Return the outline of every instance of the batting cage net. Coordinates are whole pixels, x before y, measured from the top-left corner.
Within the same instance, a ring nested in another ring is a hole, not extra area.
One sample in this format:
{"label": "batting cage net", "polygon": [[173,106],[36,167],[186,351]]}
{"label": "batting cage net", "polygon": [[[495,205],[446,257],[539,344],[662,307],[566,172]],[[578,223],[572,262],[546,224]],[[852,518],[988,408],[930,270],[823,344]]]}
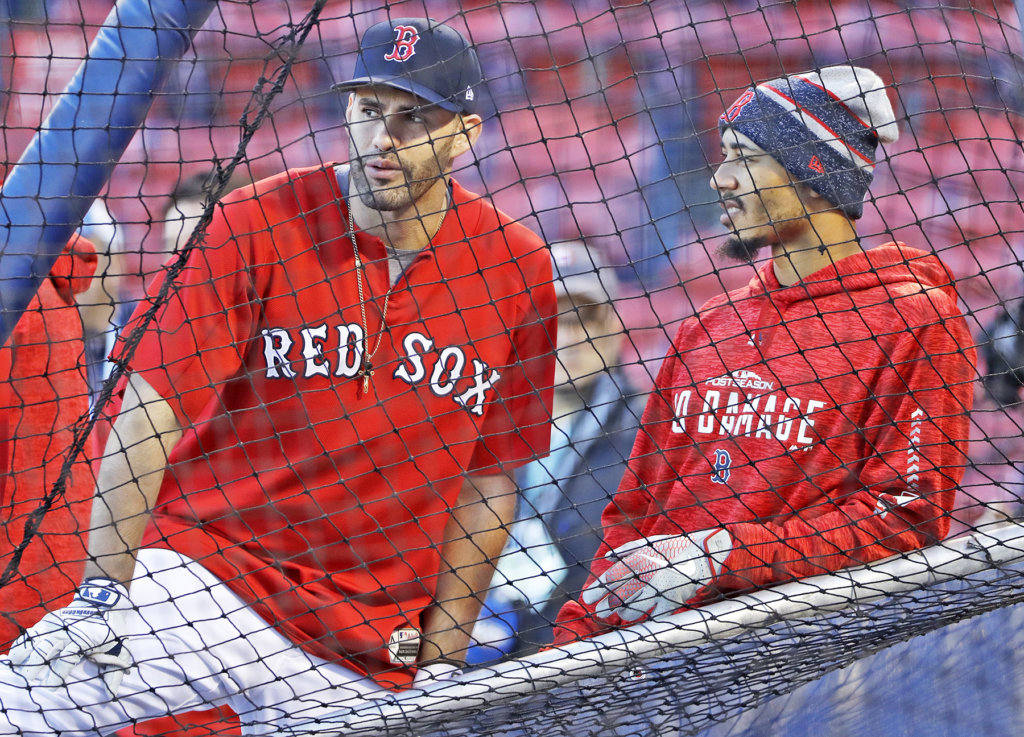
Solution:
{"label": "batting cage net", "polygon": [[0,732],[147,735],[587,735],[1016,734],[1020,728],[1024,466],[1024,145],[1024,57],[1019,7],[1010,2],[579,2],[290,0],[0,0],[4,179],[0,194],[0,512],[0,649]]}

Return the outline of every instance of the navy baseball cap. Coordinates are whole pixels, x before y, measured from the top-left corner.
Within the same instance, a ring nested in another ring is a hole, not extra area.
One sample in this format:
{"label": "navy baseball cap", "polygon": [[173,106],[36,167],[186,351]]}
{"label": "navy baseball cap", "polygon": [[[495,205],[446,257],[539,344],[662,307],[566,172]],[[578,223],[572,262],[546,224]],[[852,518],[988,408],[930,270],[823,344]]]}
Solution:
{"label": "navy baseball cap", "polygon": [[444,109],[459,113],[474,112],[483,79],[480,63],[475,50],[458,30],[430,18],[410,17],[384,21],[371,26],[362,36],[352,79],[336,85],[334,89],[345,92],[366,85],[385,85],[412,93]]}

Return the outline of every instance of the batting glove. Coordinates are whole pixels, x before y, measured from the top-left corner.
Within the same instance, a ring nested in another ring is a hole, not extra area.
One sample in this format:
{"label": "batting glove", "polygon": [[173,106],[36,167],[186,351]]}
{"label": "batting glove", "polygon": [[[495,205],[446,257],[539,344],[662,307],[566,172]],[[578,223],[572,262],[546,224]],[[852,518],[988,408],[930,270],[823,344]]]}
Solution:
{"label": "batting glove", "polygon": [[456,677],[462,673],[462,668],[451,661],[436,661],[423,665],[419,666],[413,682],[412,687],[421,689],[431,684],[444,680]]}
{"label": "batting glove", "polygon": [[64,686],[74,667],[87,658],[101,667],[101,675],[111,694],[116,695],[126,670],[134,664],[120,633],[124,631],[126,614],[130,607],[127,590],[121,583],[105,578],[89,578],[82,583],[70,605],[47,615],[15,641],[8,655],[11,667],[21,674],[31,686]]}
{"label": "batting glove", "polygon": [[612,550],[605,557],[614,563],[582,592],[581,601],[594,608],[595,616],[600,620],[607,620],[615,614],[624,622],[633,623],[645,617],[656,617],[678,610],[721,573],[725,561],[732,549],[732,539],[724,529],[710,529],[687,535],[662,535],[636,540]]}

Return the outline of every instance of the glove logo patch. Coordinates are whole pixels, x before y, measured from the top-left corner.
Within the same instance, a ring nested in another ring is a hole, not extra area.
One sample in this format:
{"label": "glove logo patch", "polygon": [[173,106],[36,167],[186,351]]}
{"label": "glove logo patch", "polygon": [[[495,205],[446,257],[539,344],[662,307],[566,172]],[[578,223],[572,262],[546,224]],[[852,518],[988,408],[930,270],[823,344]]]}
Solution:
{"label": "glove logo patch", "polygon": [[121,597],[116,589],[99,584],[90,584],[86,582],[79,589],[77,593],[76,600],[89,604],[96,607],[109,608],[114,607],[118,602]]}
{"label": "glove logo patch", "polygon": [[715,449],[715,458],[713,466],[714,472],[711,476],[712,482],[720,484],[726,484],[731,474],[732,459],[728,451],[724,449]]}

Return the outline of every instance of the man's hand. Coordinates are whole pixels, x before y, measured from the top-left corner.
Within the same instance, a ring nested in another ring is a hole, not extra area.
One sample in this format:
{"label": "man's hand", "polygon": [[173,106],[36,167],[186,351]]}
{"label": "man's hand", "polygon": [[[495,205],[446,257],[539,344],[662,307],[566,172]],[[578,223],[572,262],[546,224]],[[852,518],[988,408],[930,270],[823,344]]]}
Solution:
{"label": "man's hand", "polygon": [[732,548],[731,536],[723,529],[710,529],[687,535],[662,535],[636,540],[616,548],[605,556],[614,564],[585,589],[581,598],[584,604],[595,607],[595,616],[602,621],[616,614],[626,623],[633,623],[647,616],[658,616],[678,610],[721,573],[722,567]]}
{"label": "man's hand", "polygon": [[71,672],[81,661],[88,659],[101,666],[102,677],[112,695],[116,694],[126,670],[134,664],[123,640],[125,618],[130,606],[127,589],[118,582],[103,578],[91,578],[84,581],[69,606],[50,613],[16,640],[9,653],[11,667],[26,679],[30,686],[60,686],[65,684]]}
{"label": "man's hand", "polygon": [[421,689],[440,681],[456,677],[462,673],[462,666],[452,661],[437,661],[419,666],[412,687]]}

